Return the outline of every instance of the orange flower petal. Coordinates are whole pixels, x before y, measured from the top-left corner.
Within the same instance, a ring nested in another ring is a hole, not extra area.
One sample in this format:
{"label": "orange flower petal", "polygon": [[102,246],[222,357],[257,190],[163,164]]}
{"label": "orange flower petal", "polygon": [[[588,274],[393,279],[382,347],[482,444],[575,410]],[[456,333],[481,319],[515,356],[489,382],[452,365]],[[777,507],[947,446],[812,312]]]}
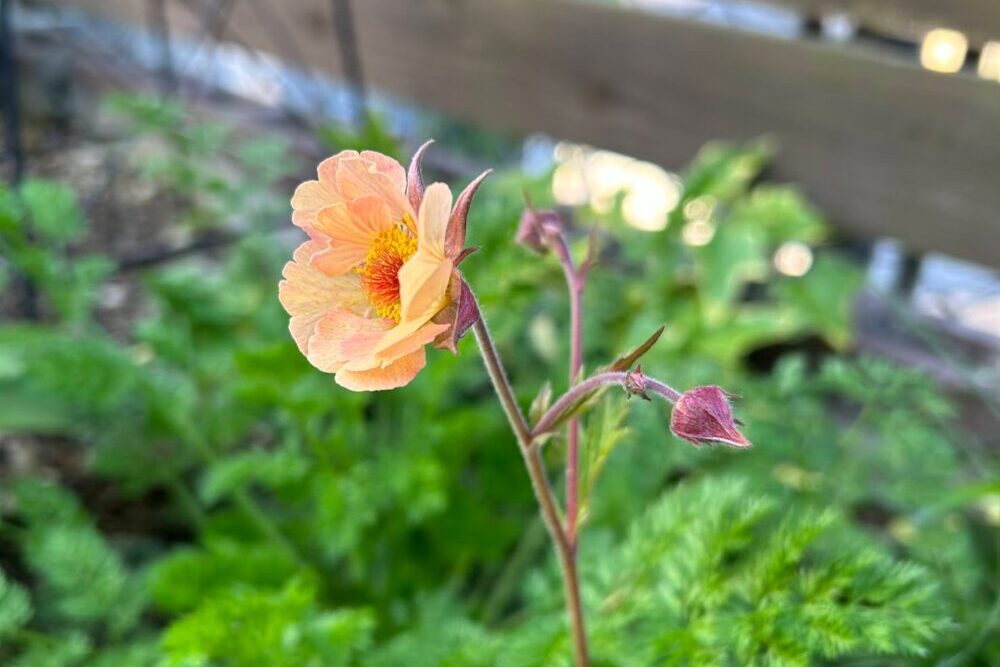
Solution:
{"label": "orange flower petal", "polygon": [[417,225],[418,240],[428,249],[432,249],[444,257],[444,241],[452,205],[452,193],[445,183],[433,183],[426,189],[420,208]]}
{"label": "orange flower petal", "polygon": [[400,358],[386,367],[360,371],[354,371],[343,369],[336,373],[335,380],[338,384],[350,390],[357,391],[371,391],[392,389],[407,385],[426,364],[426,349],[422,347],[413,353]]}
{"label": "orange flower petal", "polygon": [[362,158],[340,160],[336,174],[337,186],[341,194],[348,200],[371,196],[381,199],[388,205],[394,219],[402,221],[413,218],[413,211],[402,189],[394,177],[378,171],[376,163]]}
{"label": "orange flower petal", "polygon": [[297,187],[291,199],[291,205],[293,209],[292,218],[293,223],[306,231],[309,235],[314,237],[317,213],[323,208],[336,203],[339,199],[339,194],[336,189],[320,181],[306,181]]}
{"label": "orange flower petal", "polygon": [[360,154],[356,151],[347,149],[341,151],[335,155],[325,159],[318,165],[317,170],[319,180],[335,190],[337,190],[337,186],[336,173],[340,162],[345,159],[358,158]]}
{"label": "orange flower petal", "polygon": [[344,273],[362,262],[365,258],[375,237],[380,233],[392,228],[394,224],[387,205],[380,200],[373,197],[366,197],[352,201],[348,204],[339,204],[321,209],[317,216],[315,229],[330,239],[329,246],[313,258],[312,263],[323,272],[332,275]]}
{"label": "orange flower petal", "polygon": [[338,308],[329,310],[317,321],[313,334],[308,342],[307,359],[317,368],[325,372],[337,372],[349,361],[360,355],[370,356],[371,351],[392,325],[390,321],[366,317]]}
{"label": "orange flower petal", "polygon": [[454,264],[445,257],[444,242],[453,196],[447,186],[441,183],[434,183],[425,190],[417,223],[418,247],[416,253],[399,271],[402,320],[416,319],[431,316],[444,305],[444,299]]}
{"label": "orange flower petal", "polygon": [[451,260],[432,257],[418,249],[414,256],[399,270],[401,309],[401,321],[414,320],[426,321],[445,305],[445,296],[453,269]]}
{"label": "orange flower petal", "polygon": [[360,157],[374,163],[376,171],[385,175],[392,181],[399,191],[404,192],[406,188],[406,172],[402,165],[394,159],[385,155],[375,151],[365,150],[360,153]]}
{"label": "orange flower petal", "polygon": [[283,270],[283,279],[279,285],[279,300],[291,317],[288,328],[301,352],[306,353],[309,340],[317,322],[330,308],[339,307],[359,315],[363,314],[367,304],[358,276],[351,274],[340,276],[327,276],[310,265],[310,261],[325,245],[316,241],[307,241],[297,248],[291,261],[286,264]]}
{"label": "orange flower petal", "polygon": [[400,329],[403,325],[398,326],[383,337],[375,348],[376,357],[384,364],[388,363],[407,355],[429,343],[449,329],[451,325],[447,323],[439,323],[427,322],[410,335],[398,336],[393,336],[395,329]]}

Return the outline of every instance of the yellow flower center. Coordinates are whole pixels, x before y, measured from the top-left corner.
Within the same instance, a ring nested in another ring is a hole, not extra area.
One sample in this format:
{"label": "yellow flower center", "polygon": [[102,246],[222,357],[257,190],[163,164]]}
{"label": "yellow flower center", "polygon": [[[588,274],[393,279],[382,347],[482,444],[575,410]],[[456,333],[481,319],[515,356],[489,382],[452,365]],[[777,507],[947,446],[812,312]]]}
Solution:
{"label": "yellow flower center", "polygon": [[403,264],[414,254],[417,248],[417,240],[401,227],[394,227],[376,236],[363,263],[357,270],[360,274],[362,286],[368,299],[379,317],[390,319],[398,323],[400,319],[400,287],[398,273]]}

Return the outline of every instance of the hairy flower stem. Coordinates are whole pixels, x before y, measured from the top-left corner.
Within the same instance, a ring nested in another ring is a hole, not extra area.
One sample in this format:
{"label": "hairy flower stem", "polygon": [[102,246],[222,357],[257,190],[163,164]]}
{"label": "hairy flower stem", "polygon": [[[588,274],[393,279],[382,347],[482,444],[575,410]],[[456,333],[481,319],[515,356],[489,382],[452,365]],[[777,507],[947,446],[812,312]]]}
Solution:
{"label": "hairy flower stem", "polygon": [[539,503],[542,517],[554,545],[560,563],[577,667],[589,667],[589,661],[583,615],[574,553],[563,527],[557,503],[546,473],[538,445],[533,440],[531,430],[518,405],[509,381],[504,370],[497,350],[480,311],[472,327],[489,376],[516,438],[530,478],[535,495]]}
{"label": "hairy flower stem", "polygon": [[[603,387],[617,385],[628,391],[628,380],[631,374],[629,371],[610,371],[597,374],[573,386],[550,407],[538,421],[532,433],[532,438],[537,438],[552,431],[560,422],[562,417],[576,407],[593,392]],[[681,394],[668,385],[655,379],[645,377],[646,391],[654,394],[670,403],[675,403],[680,398]]]}
{"label": "hairy flower stem", "polygon": [[[582,368],[582,299],[586,278],[586,269],[579,270],[573,262],[565,236],[561,232],[551,237],[550,244],[560,261],[564,272],[570,299],[570,341],[569,384],[570,388],[579,381]],[[579,509],[579,421],[573,417],[567,426],[566,493],[566,536],[575,555],[577,545],[577,529]]]}

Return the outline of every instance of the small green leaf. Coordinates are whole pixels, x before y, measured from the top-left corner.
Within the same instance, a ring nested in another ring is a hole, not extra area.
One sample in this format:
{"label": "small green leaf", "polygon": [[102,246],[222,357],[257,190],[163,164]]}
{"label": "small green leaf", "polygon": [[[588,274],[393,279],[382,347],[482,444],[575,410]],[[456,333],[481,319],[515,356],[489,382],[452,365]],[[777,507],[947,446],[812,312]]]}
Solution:
{"label": "small green leaf", "polygon": [[666,325],[662,325],[641,344],[633,350],[615,360],[607,369],[611,371],[621,371],[631,369],[635,363],[651,349],[663,334]]}
{"label": "small green leaf", "polygon": [[529,423],[536,424],[549,408],[552,400],[552,389],[551,382],[546,381],[541,388],[539,392],[532,402],[529,411]]}

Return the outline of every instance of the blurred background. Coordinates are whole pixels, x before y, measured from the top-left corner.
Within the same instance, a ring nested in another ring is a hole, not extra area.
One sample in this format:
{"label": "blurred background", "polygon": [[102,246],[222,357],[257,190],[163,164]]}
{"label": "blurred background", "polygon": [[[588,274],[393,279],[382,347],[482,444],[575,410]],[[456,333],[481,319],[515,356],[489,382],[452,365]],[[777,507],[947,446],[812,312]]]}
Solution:
{"label": "blurred background", "polygon": [[[560,266],[512,242],[525,200],[561,211],[581,258],[592,233],[601,249],[585,295],[585,368],[595,370],[667,325],[642,367],[679,388],[715,383],[734,391],[752,451],[696,449],[669,436],[665,407],[609,396],[584,417],[584,531],[580,559],[595,665],[1000,665],[1000,441],[1000,3],[982,0],[0,0],[0,97],[4,134],[0,186],[0,664],[21,667],[570,665],[558,573],[515,445],[470,340],[454,355],[437,351],[410,387],[380,395],[347,393],[305,362],[290,339],[275,285],[302,233],[290,224],[289,195],[323,157],[346,148],[379,150],[404,162],[429,137],[424,176],[460,188],[487,166],[496,170],[477,197],[469,223],[470,242],[483,248],[464,263],[526,410],[549,378],[560,394],[567,374],[567,300]],[[556,486],[565,443],[555,438],[545,451]]]}

